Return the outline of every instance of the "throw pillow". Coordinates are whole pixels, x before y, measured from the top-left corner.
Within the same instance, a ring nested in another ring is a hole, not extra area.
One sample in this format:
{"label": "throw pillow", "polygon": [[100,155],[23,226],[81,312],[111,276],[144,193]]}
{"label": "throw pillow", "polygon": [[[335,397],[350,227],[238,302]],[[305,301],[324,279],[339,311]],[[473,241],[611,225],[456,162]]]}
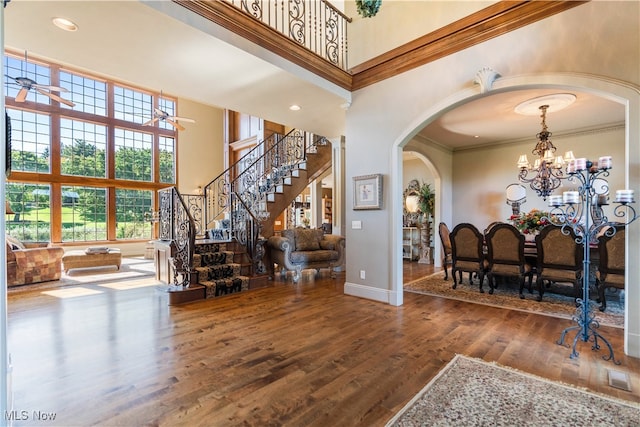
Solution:
{"label": "throw pillow", "polygon": [[26,248],[24,244],[20,241],[14,237],[7,234],[6,236],[6,240],[10,245],[12,249],[13,250],[24,249]]}
{"label": "throw pillow", "polygon": [[299,251],[317,250],[320,249],[320,240],[322,236],[322,230],[310,229],[301,229],[296,231],[296,250]]}

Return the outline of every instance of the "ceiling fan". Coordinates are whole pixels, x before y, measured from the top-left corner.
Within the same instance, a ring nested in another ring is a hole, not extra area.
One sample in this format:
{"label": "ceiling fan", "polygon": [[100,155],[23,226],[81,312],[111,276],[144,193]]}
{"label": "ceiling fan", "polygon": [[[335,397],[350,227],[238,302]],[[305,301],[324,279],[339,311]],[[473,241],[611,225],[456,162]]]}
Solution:
{"label": "ceiling fan", "polygon": [[152,125],[156,122],[160,121],[164,121],[168,123],[177,129],[181,131],[186,129],[177,121],[189,122],[190,123],[195,123],[195,120],[189,118],[185,118],[174,116],[172,116],[168,113],[158,108],[154,108],[153,118],[142,124],[145,126],[149,126]]}
{"label": "ceiling fan", "polygon": [[[29,90],[33,89],[42,94],[54,100],[74,108],[75,104],[72,102],[64,99],[51,92],[69,92],[66,88],[55,86],[38,84],[37,82],[27,76],[17,77],[5,76],[9,79],[13,80],[20,88],[15,98],[15,102],[25,102]],[[27,63],[27,55],[25,51],[25,63]]]}

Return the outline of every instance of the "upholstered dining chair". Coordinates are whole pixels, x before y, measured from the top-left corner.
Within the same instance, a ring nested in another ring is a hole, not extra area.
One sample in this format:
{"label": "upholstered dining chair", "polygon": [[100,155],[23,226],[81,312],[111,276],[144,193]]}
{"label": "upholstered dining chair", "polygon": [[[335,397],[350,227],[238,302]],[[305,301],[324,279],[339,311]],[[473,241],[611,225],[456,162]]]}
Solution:
{"label": "upholstered dining chair", "polygon": [[583,247],[576,242],[576,236],[573,230],[568,227],[564,232],[561,226],[548,225],[542,229],[536,237],[537,261],[537,279],[536,283],[539,292],[538,301],[542,300],[545,288],[544,281],[567,283],[572,283],[574,290],[574,298],[580,298],[582,288],[581,283],[582,277]]}
{"label": "upholstered dining chair", "polygon": [[598,269],[596,272],[596,283],[600,305],[599,309],[604,312],[606,309],[605,288],[611,287],[623,290],[625,289],[625,226],[615,226],[615,234],[611,235],[607,232],[601,235],[598,242],[599,262]]}
{"label": "upholstered dining chair", "polygon": [[483,250],[483,243],[484,237],[474,225],[467,223],[462,223],[455,226],[450,235],[452,250],[452,268],[451,270],[454,282],[453,289],[457,287],[456,271],[461,283],[462,281],[462,272],[469,272],[469,284],[473,283],[473,274],[477,274],[479,281],[479,286],[480,292],[484,292],[483,288],[486,266],[486,262]]}
{"label": "upholstered dining chair", "polygon": [[444,269],[445,273],[445,280],[448,280],[448,272],[447,267],[452,265],[452,250],[450,236],[450,231],[448,227],[444,222],[439,222],[439,234],[441,242],[442,252],[442,265]]}
{"label": "upholstered dining chair", "polygon": [[523,290],[526,276],[529,280],[529,292],[532,292],[532,282],[533,270],[530,264],[525,260],[525,237],[513,225],[506,223],[494,223],[489,229],[485,236],[485,241],[487,248],[487,275],[490,288],[489,294],[493,294],[495,287],[495,276],[517,277],[519,281],[519,290],[520,298],[524,299]]}

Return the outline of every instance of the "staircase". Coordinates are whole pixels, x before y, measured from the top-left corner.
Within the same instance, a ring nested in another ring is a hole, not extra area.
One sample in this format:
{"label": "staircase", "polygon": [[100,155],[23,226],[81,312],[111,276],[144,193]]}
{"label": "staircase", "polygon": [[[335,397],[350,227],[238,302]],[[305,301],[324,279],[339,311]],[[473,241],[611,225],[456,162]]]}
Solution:
{"label": "staircase", "polygon": [[[252,279],[267,274],[264,262],[266,236],[273,235],[274,223],[277,216],[291,204],[304,188],[321,175],[331,166],[332,156],[331,144],[324,138],[298,130],[293,130],[285,135],[274,134],[264,140],[237,162],[205,186],[203,196],[181,196],[174,187],[160,191],[160,208],[158,218],[160,225],[160,240],[171,240],[175,251],[171,261],[174,273],[173,289],[204,287],[203,297],[209,298],[249,289]],[[225,236],[225,242],[198,242],[196,235],[203,237],[208,233]]]}

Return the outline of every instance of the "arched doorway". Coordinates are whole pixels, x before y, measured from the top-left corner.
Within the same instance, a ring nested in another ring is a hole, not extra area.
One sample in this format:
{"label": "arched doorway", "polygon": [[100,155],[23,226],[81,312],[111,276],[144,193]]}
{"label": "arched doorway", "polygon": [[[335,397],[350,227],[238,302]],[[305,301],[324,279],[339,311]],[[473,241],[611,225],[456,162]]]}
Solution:
{"label": "arched doorway", "polygon": [[[625,164],[618,167],[624,167],[626,187],[635,188],[640,180],[640,170],[636,167],[640,162],[640,148],[636,142],[640,137],[640,121],[632,119],[640,117],[640,94],[637,88],[629,87],[613,81],[591,76],[563,74],[552,75],[526,76],[497,80],[494,85],[495,93],[530,88],[551,88],[558,91],[576,89],[591,93],[623,105],[625,109],[625,118],[633,118],[625,121],[625,149],[627,156]],[[392,186],[393,200],[401,200],[402,164],[402,151],[416,144],[415,135],[424,127],[446,111],[456,108],[481,96],[491,97],[491,93],[482,95],[468,90],[461,91],[420,114],[396,141],[392,150],[392,157],[395,167],[391,179],[397,184]],[[640,355],[640,313],[629,309],[640,304],[640,288],[627,286],[627,297],[625,301],[625,353],[636,356]],[[632,224],[627,235],[626,256],[628,265],[630,259],[637,259],[640,254],[640,234],[637,224]],[[401,283],[401,239],[394,237],[393,242],[396,255],[392,260],[392,271],[397,283]],[[455,184],[453,177],[453,160],[454,156],[453,151],[448,157],[450,168],[444,167],[440,172],[444,178],[441,186],[453,191]],[[454,201],[450,196],[440,203],[440,218],[453,218]],[[640,281],[640,270],[627,268],[625,280],[627,284]],[[397,203],[391,216],[394,223],[403,215]],[[425,144],[425,152],[431,153],[428,144]],[[394,233],[400,233],[400,227],[396,227]]]}

